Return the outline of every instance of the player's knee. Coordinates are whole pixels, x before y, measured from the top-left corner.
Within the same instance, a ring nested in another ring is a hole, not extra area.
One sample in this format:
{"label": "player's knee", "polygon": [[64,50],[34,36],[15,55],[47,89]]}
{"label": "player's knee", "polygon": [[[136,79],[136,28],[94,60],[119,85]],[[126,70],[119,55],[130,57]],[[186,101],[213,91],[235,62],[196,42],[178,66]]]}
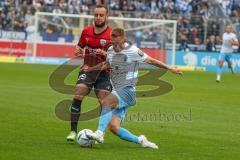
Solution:
{"label": "player's knee", "polygon": [[219,62],[219,66],[222,67],[223,66],[223,62]]}
{"label": "player's knee", "polygon": [[228,68],[231,68],[232,66],[232,64],[230,63],[228,63]]}
{"label": "player's knee", "polygon": [[108,126],[108,128],[112,133],[116,134],[119,128],[119,127],[115,125],[110,123]]}
{"label": "player's knee", "polygon": [[102,106],[107,106],[108,104],[107,100],[103,99],[104,100],[100,100],[101,107]]}
{"label": "player's knee", "polygon": [[99,89],[95,89],[95,92],[98,98],[103,99],[107,97],[110,93],[109,91],[100,89],[99,91]]}
{"label": "player's knee", "polygon": [[79,95],[84,96],[88,94],[89,92],[89,87],[88,87],[84,84],[78,84],[75,89],[74,93],[76,94],[74,95]]}
{"label": "player's knee", "polygon": [[84,96],[78,95],[74,95],[74,99],[81,100],[83,100]]}
{"label": "player's knee", "polygon": [[89,91],[88,88],[86,88],[81,86],[77,86],[75,89],[74,95],[74,99],[83,100],[86,95],[87,95]]}
{"label": "player's knee", "polygon": [[110,103],[109,99],[104,99],[100,101],[101,105],[102,106],[106,106],[110,107]]}
{"label": "player's knee", "polygon": [[112,108],[116,108],[116,103],[115,103],[110,100],[112,99],[106,98],[100,101],[102,107],[103,106],[107,106]]}

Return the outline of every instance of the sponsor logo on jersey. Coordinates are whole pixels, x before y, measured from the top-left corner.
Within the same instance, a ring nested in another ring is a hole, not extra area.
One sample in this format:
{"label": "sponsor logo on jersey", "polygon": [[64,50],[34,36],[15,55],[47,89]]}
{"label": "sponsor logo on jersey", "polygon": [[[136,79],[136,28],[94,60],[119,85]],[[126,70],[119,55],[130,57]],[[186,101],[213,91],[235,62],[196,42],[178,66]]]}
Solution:
{"label": "sponsor logo on jersey", "polygon": [[100,39],[100,44],[101,46],[105,46],[106,44],[106,40],[104,39]]}
{"label": "sponsor logo on jersey", "polygon": [[142,57],[144,56],[144,53],[140,50],[138,50],[138,55]]}
{"label": "sponsor logo on jersey", "polygon": [[97,52],[98,48],[95,49],[94,47],[94,49],[87,46],[84,48],[89,51],[87,52],[90,54],[97,54]]}
{"label": "sponsor logo on jersey", "polygon": [[88,43],[89,39],[89,38],[87,37],[85,38]]}

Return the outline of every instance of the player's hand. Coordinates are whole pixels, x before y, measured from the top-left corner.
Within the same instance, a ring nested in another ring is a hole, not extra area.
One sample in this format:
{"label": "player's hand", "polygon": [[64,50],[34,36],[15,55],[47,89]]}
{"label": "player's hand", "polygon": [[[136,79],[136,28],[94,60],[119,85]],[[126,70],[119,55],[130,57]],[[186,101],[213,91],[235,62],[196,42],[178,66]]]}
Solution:
{"label": "player's hand", "polygon": [[106,53],[105,51],[101,49],[97,49],[97,54],[106,56],[107,55],[107,51]]}
{"label": "player's hand", "polygon": [[238,46],[239,44],[237,40],[233,39],[230,40],[230,41],[233,46]]}
{"label": "player's hand", "polygon": [[75,52],[74,52],[76,56],[83,58],[84,54],[84,48],[83,50],[80,46],[76,46]]}
{"label": "player's hand", "polygon": [[82,71],[87,72],[91,71],[90,70],[90,67],[86,65],[83,65],[82,70]]}
{"label": "player's hand", "polygon": [[175,74],[182,75],[183,75],[183,73],[180,69],[176,67],[173,67],[169,69],[169,71]]}

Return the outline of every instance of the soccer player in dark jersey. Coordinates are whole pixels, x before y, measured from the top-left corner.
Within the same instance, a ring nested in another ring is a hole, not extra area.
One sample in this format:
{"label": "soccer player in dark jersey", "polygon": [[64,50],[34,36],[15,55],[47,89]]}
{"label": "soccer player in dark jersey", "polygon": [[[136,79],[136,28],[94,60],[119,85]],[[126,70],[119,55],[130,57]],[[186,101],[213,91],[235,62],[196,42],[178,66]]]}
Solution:
{"label": "soccer player in dark jersey", "polygon": [[[112,29],[107,25],[108,13],[108,8],[102,5],[97,5],[94,10],[94,24],[87,27],[83,29],[80,39],[75,51],[76,56],[84,58],[84,65],[81,67],[92,67],[96,65],[105,61],[107,57],[99,53],[103,51],[107,51],[107,50],[110,45],[110,36]],[[89,94],[90,90],[94,87],[95,93],[99,100],[99,102],[111,92],[111,84],[109,78],[109,74],[108,70],[87,72],[87,73],[82,70],[79,74],[78,80],[75,89],[74,96],[71,107],[71,132],[67,137],[67,141],[74,141],[76,137],[77,131],[77,127],[80,114],[81,110],[81,103],[85,96]]]}

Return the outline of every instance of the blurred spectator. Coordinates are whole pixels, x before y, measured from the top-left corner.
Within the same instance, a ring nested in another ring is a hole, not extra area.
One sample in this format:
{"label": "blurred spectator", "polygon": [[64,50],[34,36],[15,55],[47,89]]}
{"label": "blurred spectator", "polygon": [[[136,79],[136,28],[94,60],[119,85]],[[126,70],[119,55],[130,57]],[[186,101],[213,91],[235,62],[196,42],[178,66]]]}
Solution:
{"label": "blurred spectator", "polygon": [[1,8],[0,11],[0,29],[2,29],[6,28],[8,21],[7,23],[7,18],[5,14],[4,9]]}
{"label": "blurred spectator", "polygon": [[238,36],[238,39],[240,39],[240,18],[238,22],[233,25],[235,26],[233,26],[235,31]]}
{"label": "blurred spectator", "polygon": [[44,0],[44,2],[46,6],[46,10],[47,12],[51,12],[53,9],[54,4],[54,0]]}
{"label": "blurred spectator", "polygon": [[155,16],[160,13],[158,12],[160,11],[158,7],[157,8],[157,4],[153,1],[151,1],[150,7],[151,5],[150,14],[153,16]]}
{"label": "blurred spectator", "polygon": [[140,47],[143,35],[142,37],[142,32],[143,31],[139,30],[137,32],[136,30],[135,37],[135,42],[138,47]]}
{"label": "blurred spectator", "polygon": [[27,10],[27,14],[26,12],[24,19],[25,17],[25,26],[28,26],[28,24],[32,23],[34,20],[33,10],[30,6]]}
{"label": "blurred spectator", "polygon": [[231,18],[231,22],[234,24],[238,22],[240,19],[240,15],[238,11],[237,10],[233,10]]}
{"label": "blurred spectator", "polygon": [[236,10],[240,9],[240,0],[232,0],[232,5],[231,6],[232,10]]}
{"label": "blurred spectator", "polygon": [[33,0],[33,5],[36,11],[42,11],[44,3],[44,1],[42,0]]}
{"label": "blurred spectator", "polygon": [[217,50],[215,41],[215,37],[213,34],[211,37],[210,35],[210,39],[207,41],[206,50],[207,51],[212,52],[216,52]]}
{"label": "blurred spectator", "polygon": [[191,36],[193,42],[198,36],[198,30],[195,26],[190,29],[191,33],[190,32]]}
{"label": "blurred spectator", "polygon": [[219,35],[220,33],[219,34],[220,27],[218,23],[216,22],[218,21],[213,21],[209,23],[208,26],[208,32],[213,35]]}
{"label": "blurred spectator", "polygon": [[80,14],[80,5],[78,0],[72,0],[70,4],[69,2],[68,13],[73,14]]}
{"label": "blurred spectator", "polygon": [[201,10],[199,12],[200,14],[206,17],[208,17],[209,11],[209,7],[207,3],[203,3],[199,6],[201,6]]}
{"label": "blurred spectator", "polygon": [[201,40],[200,39],[196,37],[194,40],[194,44],[197,45],[201,45]]}
{"label": "blurred spectator", "polygon": [[[235,32],[238,36],[239,41],[240,39],[240,18],[239,21],[236,23],[235,23],[233,27],[234,27]],[[239,45],[238,52],[239,54],[240,52],[240,47]]]}
{"label": "blurred spectator", "polygon": [[110,9],[113,10],[119,10],[120,9],[119,5],[119,1],[117,0],[111,0],[109,6]]}
{"label": "blurred spectator", "polygon": [[[136,10],[136,5],[135,7],[134,1],[131,1],[128,8],[129,9],[127,10],[132,12]],[[118,7],[118,9],[119,9],[119,8]]]}
{"label": "blurred spectator", "polygon": [[59,12],[59,14],[64,12],[60,9],[60,6],[56,5],[52,8],[54,8],[52,12],[55,14],[58,14]]}
{"label": "blurred spectator", "polygon": [[217,35],[215,38],[215,42],[217,45],[221,45],[222,43],[221,36]]}
{"label": "blurred spectator", "polygon": [[191,5],[188,4],[190,4],[192,0],[176,0],[177,4],[178,9],[179,7],[180,12],[185,13],[190,13],[192,10]]}
{"label": "blurred spectator", "polygon": [[118,2],[120,3],[120,10],[124,11],[128,11],[128,1],[126,0]]}
{"label": "blurred spectator", "polygon": [[63,13],[67,13],[68,6],[66,2],[66,0],[60,0],[59,4],[59,8],[62,12]]}
{"label": "blurred spectator", "polygon": [[86,2],[82,4],[81,9],[82,14],[86,14],[85,15],[89,14],[89,8],[87,3]]}
{"label": "blurred spectator", "polygon": [[189,51],[189,47],[187,42],[187,38],[184,34],[183,36],[182,34],[179,48],[180,51]]}
{"label": "blurred spectator", "polygon": [[224,10],[226,14],[231,15],[231,0],[218,0],[218,2],[222,5],[223,9]]}
{"label": "blurred spectator", "polygon": [[164,4],[163,3],[164,12],[169,13],[173,13],[174,11],[174,2],[171,0],[166,0]]}
{"label": "blurred spectator", "polygon": [[[207,36],[216,35],[215,40],[216,45],[221,43],[221,37],[217,36],[223,31],[221,19],[214,19],[208,22],[206,28],[204,23],[209,16],[211,11],[211,2],[207,0],[119,0],[121,1],[115,0],[0,0],[0,28],[6,30],[28,31],[33,29],[33,22],[35,11],[58,13],[83,14],[90,14],[96,4],[107,3],[111,11],[110,14],[115,16],[132,17],[152,19],[173,19],[177,20],[177,42],[181,44],[185,49],[186,44],[203,44],[206,40],[205,33],[207,30]],[[240,27],[239,23],[240,11],[240,0],[216,0],[222,5],[225,12],[230,15],[236,32],[240,37]],[[54,19],[49,21],[46,17],[41,17],[39,29],[43,32],[64,33],[63,24],[56,15]],[[152,30],[148,29],[136,32],[132,36],[136,38],[135,41],[138,45],[143,41],[158,41],[159,37],[158,31]],[[64,19],[69,26],[73,25],[70,23],[78,23],[72,20]],[[212,45],[211,37],[206,45]],[[74,29],[70,32],[76,33]]]}

